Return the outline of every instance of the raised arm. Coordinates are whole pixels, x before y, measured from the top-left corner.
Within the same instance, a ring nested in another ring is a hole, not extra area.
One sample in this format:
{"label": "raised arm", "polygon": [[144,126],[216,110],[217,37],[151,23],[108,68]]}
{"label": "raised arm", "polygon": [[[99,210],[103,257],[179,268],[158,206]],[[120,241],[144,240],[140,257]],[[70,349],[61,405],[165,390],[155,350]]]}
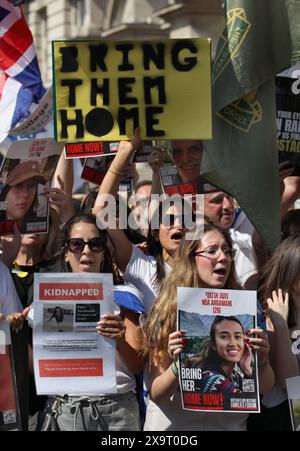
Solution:
{"label": "raised arm", "polygon": [[[112,195],[116,198],[120,181],[123,175],[124,170],[127,166],[131,158],[140,145],[140,133],[139,129],[136,129],[132,141],[121,141],[119,147],[118,151],[101,184],[92,213],[96,216],[100,215],[103,210],[105,209],[108,197]],[[117,228],[115,229],[109,228],[108,231],[115,246],[115,259],[116,263],[122,272],[124,272],[130,259],[132,251],[132,245],[121,228]]]}
{"label": "raised arm", "polygon": [[71,198],[73,193],[74,177],[74,170],[73,159],[66,159],[64,153],[62,153],[59,160],[54,176],[53,181],[54,188],[59,188],[60,190],[63,184],[63,189],[67,195]]}
{"label": "raised arm", "polygon": [[290,333],[288,326],[289,297],[287,292],[284,296],[281,289],[277,291],[273,291],[272,298],[268,298],[269,315],[270,317],[267,322],[271,348],[270,357],[276,380],[283,388],[286,388],[286,379],[292,377],[298,376],[299,372],[297,358],[292,351]]}

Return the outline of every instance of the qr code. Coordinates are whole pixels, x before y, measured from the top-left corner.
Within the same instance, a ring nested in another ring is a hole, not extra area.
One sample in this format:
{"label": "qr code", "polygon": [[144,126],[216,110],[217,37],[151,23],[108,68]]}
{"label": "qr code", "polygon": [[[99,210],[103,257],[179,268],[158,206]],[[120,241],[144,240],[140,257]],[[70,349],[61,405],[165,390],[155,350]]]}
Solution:
{"label": "qr code", "polygon": [[5,410],[7,411],[3,411],[3,420],[4,424],[12,424],[16,422],[16,412],[13,410]]}
{"label": "qr code", "polygon": [[255,384],[253,379],[243,379],[242,384],[242,391],[245,393],[255,393]]}

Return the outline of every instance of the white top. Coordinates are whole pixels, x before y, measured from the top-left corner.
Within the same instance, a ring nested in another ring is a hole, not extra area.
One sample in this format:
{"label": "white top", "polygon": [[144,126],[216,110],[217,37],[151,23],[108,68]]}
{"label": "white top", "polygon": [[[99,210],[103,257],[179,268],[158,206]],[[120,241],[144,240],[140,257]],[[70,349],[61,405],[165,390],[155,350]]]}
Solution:
{"label": "white top", "polygon": [[[146,313],[148,314],[153,303],[157,297],[159,292],[159,286],[155,282],[157,264],[155,259],[152,255],[147,255],[136,246],[132,246],[132,253],[124,274],[125,281],[134,285],[143,295],[143,301]],[[165,264],[165,269],[167,273],[171,271],[170,265]]]}
{"label": "white top", "polygon": [[257,273],[257,271],[253,248],[252,245],[252,240],[250,235],[241,233],[232,229],[229,230],[232,241],[233,247],[237,251],[236,255],[234,259],[234,263],[237,282],[243,287],[248,279],[252,276]]}
{"label": "white top", "polygon": [[235,220],[233,224],[233,229],[241,233],[245,233],[251,236],[252,236],[253,233],[255,229],[251,222],[249,220],[244,211],[241,211],[240,213]]}
{"label": "white top", "polygon": [[6,318],[10,313],[22,312],[23,308],[17,293],[10,273],[7,267],[0,261],[0,313],[3,313]]}
{"label": "white top", "polygon": [[253,226],[246,216],[244,212],[241,212],[234,224],[232,229],[231,227],[229,231],[233,244],[234,249],[236,249],[237,253],[234,260],[235,270],[237,282],[243,287],[248,279],[252,276],[257,273],[257,270],[254,253],[252,242],[252,235],[254,230]]}

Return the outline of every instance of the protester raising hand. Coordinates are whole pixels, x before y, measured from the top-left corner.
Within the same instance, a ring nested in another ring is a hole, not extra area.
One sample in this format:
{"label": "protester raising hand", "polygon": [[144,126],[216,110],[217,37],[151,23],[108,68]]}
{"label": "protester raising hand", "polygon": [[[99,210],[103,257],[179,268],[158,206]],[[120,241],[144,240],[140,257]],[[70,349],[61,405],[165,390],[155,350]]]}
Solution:
{"label": "protester raising hand", "polygon": [[66,223],[74,214],[74,207],[72,198],[64,191],[64,182],[58,174],[57,181],[59,187],[55,188],[51,188],[49,191],[48,196],[50,200],[50,204],[57,212],[59,216],[62,223]]}
{"label": "protester raising hand", "polygon": [[273,325],[277,324],[283,321],[283,322],[287,323],[289,311],[289,293],[285,293],[283,296],[282,288],[277,290],[273,290],[272,297],[268,298],[267,301],[269,310],[268,311]]}

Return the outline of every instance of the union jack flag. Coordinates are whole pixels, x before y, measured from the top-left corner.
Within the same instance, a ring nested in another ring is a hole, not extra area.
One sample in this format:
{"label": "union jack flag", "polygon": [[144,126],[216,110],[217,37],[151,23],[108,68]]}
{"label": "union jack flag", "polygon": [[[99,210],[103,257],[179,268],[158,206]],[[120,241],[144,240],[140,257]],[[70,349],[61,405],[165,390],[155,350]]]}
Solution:
{"label": "union jack flag", "polygon": [[43,86],[31,32],[26,22],[21,7],[14,7],[11,0],[0,0],[0,142],[2,142],[12,128],[28,115],[30,107],[33,103],[37,104],[45,93],[45,89]]}

